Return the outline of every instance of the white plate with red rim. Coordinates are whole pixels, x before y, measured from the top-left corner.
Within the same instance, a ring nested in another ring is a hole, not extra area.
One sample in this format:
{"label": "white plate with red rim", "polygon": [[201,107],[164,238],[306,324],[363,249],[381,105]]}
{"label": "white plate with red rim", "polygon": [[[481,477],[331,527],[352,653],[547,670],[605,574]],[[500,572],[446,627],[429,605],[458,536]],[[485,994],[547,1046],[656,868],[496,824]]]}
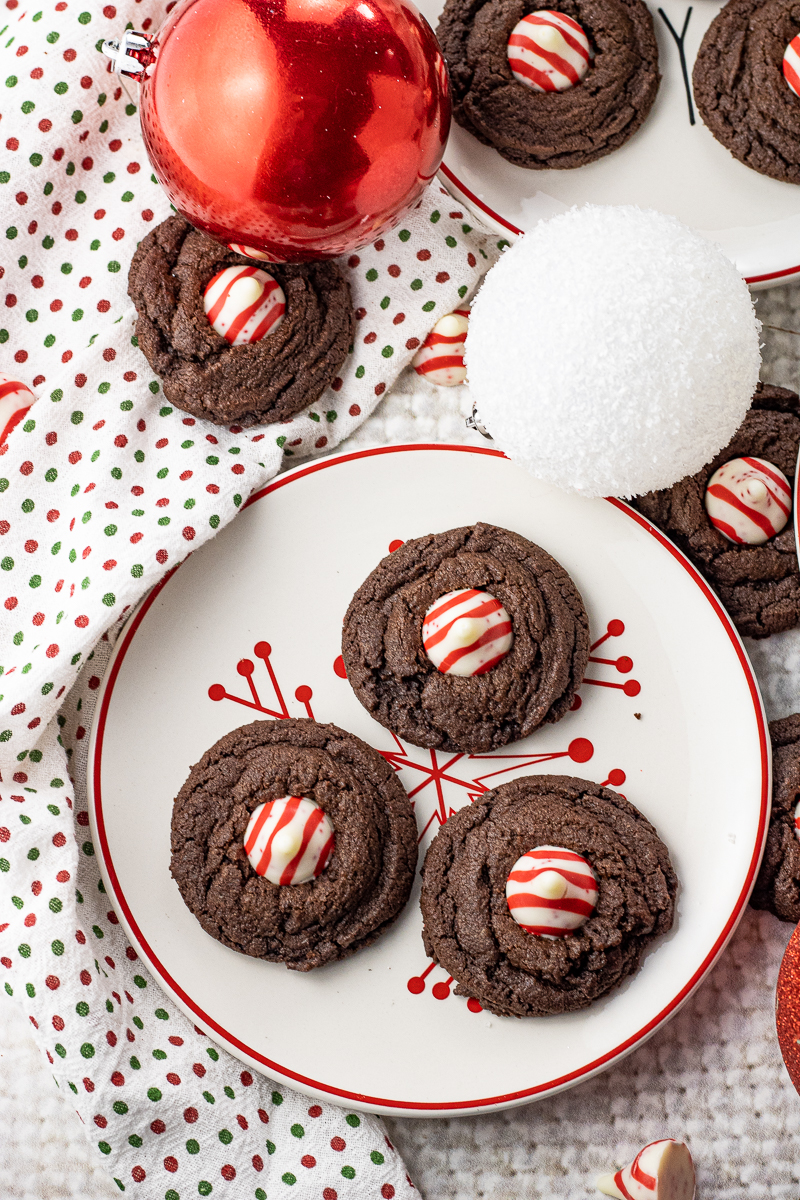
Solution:
{"label": "white plate with red rim", "polygon": [[[454,123],[439,176],[449,191],[505,236],[530,231],[538,221],[584,203],[636,205],[672,214],[720,244],[752,287],[770,287],[800,276],[800,193],[796,185],[765,177],[740,163],[715,139],[704,124],[686,87],[679,49],[659,11],[659,6],[679,36],[690,13],[683,43],[689,79],[704,34],[723,5],[712,0],[697,0],[690,6],[683,0],[663,0],[662,5],[649,4],[658,41],[661,82],[654,106],[641,128],[619,149],[592,164],[568,170],[537,171],[516,167]],[[444,5],[443,0],[415,0],[434,30]]]}
{"label": "white plate with red rim", "polygon": [[[691,565],[661,534],[621,502],[581,499],[540,484],[491,448],[411,445],[365,450],[323,459],[280,476],[252,499],[237,520],[151,592],[121,634],[102,685],[90,745],[90,818],[107,891],[137,950],[164,987],[195,1023],[246,1063],[310,1094],[377,1111],[435,1116],[480,1111],[526,1102],[587,1079],[639,1044],[673,1014],[712,966],[743,913],[759,862],[770,808],[770,749],[760,696],[741,642],[719,603]],[[223,734],[252,719],[311,715],[357,734],[387,756],[414,801],[423,852],[443,819],[494,784],[528,772],[569,773],[616,786],[654,823],[669,847],[681,884],[674,929],[649,950],[637,974],[583,1013],[540,1019],[497,1018],[455,994],[447,974],[424,956],[417,886],[398,922],[375,944],[347,961],[304,974],[237,954],[207,936],[183,904],[168,871],[171,805],[192,764]],[[355,589],[396,542],[480,520],[511,528],[543,546],[564,564],[578,585],[589,613],[594,648],[578,705],[560,721],[499,752],[477,758],[421,750],[397,739],[365,713],[343,676],[340,654],[341,620]]]}

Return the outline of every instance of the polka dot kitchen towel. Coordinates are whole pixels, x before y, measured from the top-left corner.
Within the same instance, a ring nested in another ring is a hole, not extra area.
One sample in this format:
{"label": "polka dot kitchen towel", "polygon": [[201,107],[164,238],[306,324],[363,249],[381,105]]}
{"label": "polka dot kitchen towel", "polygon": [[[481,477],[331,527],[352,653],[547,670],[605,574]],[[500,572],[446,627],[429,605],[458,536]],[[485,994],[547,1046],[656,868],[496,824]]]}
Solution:
{"label": "polka dot kitchen towel", "polygon": [[221,428],[187,416],[164,402],[158,382],[135,344],[135,313],[126,296],[126,273],[136,241],[172,210],[149,169],[138,132],[136,85],[111,74],[99,45],[126,27],[156,30],[166,12],[135,0],[101,8],[82,0],[62,0],[41,10],[23,0],[3,0],[0,191],[5,226],[0,327],[0,372],[28,384],[39,398],[0,448],[0,969],[5,988],[27,1013],[59,1087],[71,1097],[85,1129],[123,1191],[170,1200],[200,1196],[272,1198],[284,1189],[323,1199],[407,1196],[412,1187],[378,1120],[318,1104],[246,1071],[189,1022],[159,990],[128,944],[103,891],[88,828],[85,788],[87,735],[99,683],[123,615],[152,584],[233,518],[245,499],[293,457],[329,451],[370,414],[440,316],[464,304],[499,251],[497,239],[477,227],[435,183],[397,229],[344,262],[357,315],[357,338],[339,377],[316,404],[279,426]]}

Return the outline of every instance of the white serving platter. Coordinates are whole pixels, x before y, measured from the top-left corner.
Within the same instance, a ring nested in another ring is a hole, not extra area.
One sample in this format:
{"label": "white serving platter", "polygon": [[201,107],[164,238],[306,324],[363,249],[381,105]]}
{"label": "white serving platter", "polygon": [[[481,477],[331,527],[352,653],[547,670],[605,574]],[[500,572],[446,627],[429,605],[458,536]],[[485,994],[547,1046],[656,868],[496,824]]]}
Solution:
{"label": "white serving platter", "polygon": [[[658,531],[621,502],[578,498],[540,484],[491,448],[411,445],[366,450],[323,459],[280,476],[252,499],[234,523],[151,591],[120,635],[99,698],[90,747],[90,816],[101,869],[115,909],[149,969],[196,1024],[249,1065],[308,1093],[382,1112],[449,1116],[523,1103],[585,1080],[633,1049],[670,1017],[709,971],[742,915],[760,861],[770,804],[770,749],[760,696],[740,639],[713,594],[691,565]],[[344,962],[304,974],[237,954],[207,936],[185,907],[169,872],[171,804],[193,763],[223,734],[257,717],[311,716],[354,732],[386,755],[414,800],[423,852],[443,820],[486,788],[525,772],[573,773],[619,788],[655,825],[669,847],[681,883],[674,929],[649,950],[637,975],[583,1013],[527,1021],[493,1016],[453,992],[452,980],[424,956],[417,886],[399,920],[376,944]],[[586,602],[594,646],[579,704],[561,721],[498,753],[479,758],[425,751],[401,742],[369,717],[346,684],[340,658],[341,619],[356,587],[396,542],[480,520],[514,529],[552,552],[572,574]]]}
{"label": "white serving platter", "polygon": [[[534,171],[514,166],[457,125],[453,125],[440,176],[450,192],[501,232],[516,234],[530,231],[537,222],[575,205],[588,203],[636,205],[670,213],[718,243],[753,287],[769,287],[800,276],[800,191],[797,186],[765,177],[740,163],[710,134],[691,99],[695,124],[690,123],[689,103],[678,48],[659,11],[659,6],[679,35],[691,8],[684,44],[689,78],[704,33],[723,5],[712,0],[698,0],[691,6],[681,0],[664,0],[661,6],[649,3],[658,42],[662,80],[653,109],[639,131],[621,148],[593,163],[571,170]],[[443,0],[416,0],[421,11],[435,30],[443,5]]]}

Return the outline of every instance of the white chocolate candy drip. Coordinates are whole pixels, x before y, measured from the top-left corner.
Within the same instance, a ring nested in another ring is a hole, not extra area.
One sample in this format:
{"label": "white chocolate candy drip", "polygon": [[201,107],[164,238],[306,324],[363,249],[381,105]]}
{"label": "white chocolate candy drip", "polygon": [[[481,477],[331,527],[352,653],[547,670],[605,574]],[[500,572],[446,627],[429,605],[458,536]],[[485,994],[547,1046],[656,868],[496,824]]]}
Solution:
{"label": "white chocolate candy drip", "polygon": [[0,373],[0,445],[2,445],[14,427],[22,421],[27,411],[35,401],[36,397],[24,383]]}
{"label": "white chocolate candy drip", "polygon": [[443,386],[455,386],[465,381],[466,369],[464,362],[465,342],[468,329],[469,310],[455,310],[437,322],[412,360],[412,365],[417,372],[433,383]]}
{"label": "white chocolate candy drip", "polygon": [[787,46],[783,57],[782,68],[784,77],[788,86],[800,98],[800,34],[797,34]]}
{"label": "white chocolate candy drip", "polygon": [[422,630],[423,645],[428,658],[441,673],[469,677],[486,673],[507,655],[513,643],[513,635],[510,617],[498,599],[486,592],[475,589],[460,589],[441,596],[426,612]]}
{"label": "white chocolate candy drip", "polygon": [[518,859],[508,876],[506,893],[509,909],[514,920],[527,932],[537,936],[553,939],[565,937],[584,924],[594,911],[598,894],[596,876],[587,860],[571,850],[554,846],[544,845],[535,848]]}
{"label": "white chocolate candy drip", "polygon": [[297,797],[284,797],[259,805],[254,811],[248,824],[244,841],[245,851],[254,870],[273,884],[284,886],[304,883],[319,876],[329,863],[335,847],[335,837],[332,823],[321,807],[309,799]]}
{"label": "white chocolate candy drip", "polygon": [[269,333],[275,331],[282,322],[286,306],[285,295],[276,280],[264,271],[252,266],[232,266],[222,270],[211,279],[204,292],[204,310],[212,327],[232,345],[239,346],[259,341]]}
{"label": "white chocolate candy drip", "polygon": [[578,85],[585,76],[590,65],[591,51],[588,37],[580,24],[565,14],[551,10],[540,10],[527,15],[513,29],[507,45],[508,62],[513,75],[518,81],[539,92],[563,91]]}
{"label": "white chocolate candy drip", "polygon": [[687,1146],[672,1139],[663,1139],[645,1146],[628,1166],[617,1172],[598,1178],[596,1186],[601,1192],[618,1200],[695,1200],[695,1174],[692,1158]]}
{"label": "white chocolate candy drip", "polygon": [[791,488],[785,475],[774,465],[760,458],[743,457],[731,460],[718,469],[710,478],[705,495],[705,506],[712,524],[729,540],[738,544],[761,545],[781,531],[789,519],[791,511]]}

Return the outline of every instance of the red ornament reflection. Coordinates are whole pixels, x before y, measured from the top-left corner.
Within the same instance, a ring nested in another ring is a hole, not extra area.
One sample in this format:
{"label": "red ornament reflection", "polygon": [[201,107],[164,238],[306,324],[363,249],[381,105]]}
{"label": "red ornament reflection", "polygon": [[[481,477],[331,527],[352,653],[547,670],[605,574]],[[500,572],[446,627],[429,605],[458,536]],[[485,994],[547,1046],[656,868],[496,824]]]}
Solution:
{"label": "red ornament reflection", "polygon": [[152,45],[157,56],[141,86],[141,124],[153,169],[176,207],[194,224],[219,240],[255,248],[276,259],[294,261],[338,255],[377,239],[413,204],[439,167],[450,126],[450,98],[446,69],[434,34],[413,5],[406,0],[189,0],[173,11]]}

